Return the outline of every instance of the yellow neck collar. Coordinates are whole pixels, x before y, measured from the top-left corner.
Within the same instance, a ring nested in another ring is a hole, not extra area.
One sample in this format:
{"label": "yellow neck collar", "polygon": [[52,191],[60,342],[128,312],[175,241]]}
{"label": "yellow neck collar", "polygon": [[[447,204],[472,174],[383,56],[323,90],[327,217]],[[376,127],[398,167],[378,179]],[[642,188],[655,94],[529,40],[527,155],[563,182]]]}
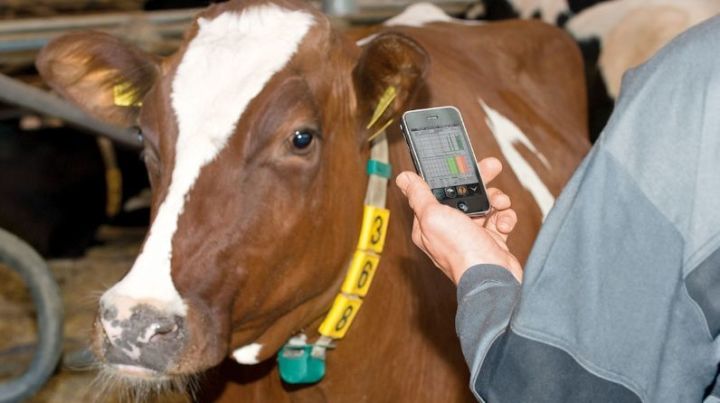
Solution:
{"label": "yellow neck collar", "polygon": [[[281,379],[289,384],[308,384],[320,381],[325,376],[325,356],[328,348],[333,348],[336,341],[344,337],[356,316],[369,289],[379,264],[384,245],[388,227],[390,211],[385,208],[387,193],[387,184],[391,174],[387,136],[385,130],[393,120],[389,120],[378,127],[370,137],[371,153],[367,166],[369,178],[364,204],[363,219],[358,243],[348,268],[346,276],[330,310],[317,330],[321,335],[315,343],[308,345],[304,334],[291,338],[278,354],[278,366]],[[389,86],[381,97],[370,121],[366,128],[371,129],[378,121],[397,95],[395,87]]]}

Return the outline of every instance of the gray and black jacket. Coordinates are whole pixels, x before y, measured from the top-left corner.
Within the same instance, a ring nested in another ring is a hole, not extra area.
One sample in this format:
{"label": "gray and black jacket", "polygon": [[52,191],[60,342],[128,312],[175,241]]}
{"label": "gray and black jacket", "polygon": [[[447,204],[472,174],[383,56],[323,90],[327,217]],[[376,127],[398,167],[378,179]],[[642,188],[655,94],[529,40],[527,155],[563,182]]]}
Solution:
{"label": "gray and black jacket", "polygon": [[700,25],[678,37],[650,61],[627,74],[615,112],[600,139],[569,182],[546,221],[528,261],[522,286],[504,269],[496,266],[475,266],[466,272],[459,283],[456,327],[471,374],[471,388],[479,400],[492,403],[633,402],[699,402],[720,403],[720,385],[715,386],[720,358],[718,335],[720,331],[720,16]]}

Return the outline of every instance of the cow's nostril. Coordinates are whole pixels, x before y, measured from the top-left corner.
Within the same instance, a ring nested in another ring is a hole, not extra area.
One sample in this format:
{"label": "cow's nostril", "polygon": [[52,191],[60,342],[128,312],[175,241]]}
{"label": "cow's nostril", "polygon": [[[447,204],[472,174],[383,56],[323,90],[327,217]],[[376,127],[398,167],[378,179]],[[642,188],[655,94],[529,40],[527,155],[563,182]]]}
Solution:
{"label": "cow's nostril", "polygon": [[165,338],[177,335],[178,325],[174,323],[168,323],[166,324],[152,324],[153,335],[149,338],[149,343],[158,342]]}
{"label": "cow's nostril", "polygon": [[176,323],[171,323],[169,324],[156,324],[154,325],[154,329],[156,334],[165,334],[176,331],[178,327]]}

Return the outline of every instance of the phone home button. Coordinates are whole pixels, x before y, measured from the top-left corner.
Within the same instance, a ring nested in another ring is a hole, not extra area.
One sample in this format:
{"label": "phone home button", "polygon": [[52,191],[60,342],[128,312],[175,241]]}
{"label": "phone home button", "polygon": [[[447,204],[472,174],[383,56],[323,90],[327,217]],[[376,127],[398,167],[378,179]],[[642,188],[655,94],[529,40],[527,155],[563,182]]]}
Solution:
{"label": "phone home button", "polygon": [[457,206],[461,211],[466,212],[470,209],[469,208],[467,204],[465,202],[461,201],[457,203]]}
{"label": "phone home button", "polygon": [[456,189],[453,187],[448,187],[445,189],[445,193],[446,197],[451,198],[455,198],[457,195]]}

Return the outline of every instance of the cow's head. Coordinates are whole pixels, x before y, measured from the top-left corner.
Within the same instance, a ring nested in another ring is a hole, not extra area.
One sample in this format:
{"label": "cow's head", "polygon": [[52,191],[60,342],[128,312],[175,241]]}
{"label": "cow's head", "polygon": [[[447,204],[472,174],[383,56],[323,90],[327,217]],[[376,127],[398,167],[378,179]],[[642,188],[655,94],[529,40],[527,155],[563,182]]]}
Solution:
{"label": "cow's head", "polygon": [[[397,34],[380,35],[362,50],[333,29],[325,17],[304,3],[281,0],[271,2],[254,0],[215,5],[198,17],[178,52],[165,59],[154,58],[102,33],[80,33],[63,36],[44,48],[37,66],[50,86],[94,115],[119,125],[140,125],[145,140],[144,154],[153,189],[152,223],[141,251],[129,273],[101,297],[94,335],[94,350],[102,362],[124,376],[159,379],[197,372],[215,365],[231,353],[240,363],[254,363],[271,357],[289,337],[322,316],[332,302],[357,239],[367,178],[364,167],[368,153],[366,124],[387,85],[396,86],[399,95],[381,120],[397,117],[419,85],[428,60],[414,41]],[[113,94],[121,96],[121,106],[115,103]]]}

